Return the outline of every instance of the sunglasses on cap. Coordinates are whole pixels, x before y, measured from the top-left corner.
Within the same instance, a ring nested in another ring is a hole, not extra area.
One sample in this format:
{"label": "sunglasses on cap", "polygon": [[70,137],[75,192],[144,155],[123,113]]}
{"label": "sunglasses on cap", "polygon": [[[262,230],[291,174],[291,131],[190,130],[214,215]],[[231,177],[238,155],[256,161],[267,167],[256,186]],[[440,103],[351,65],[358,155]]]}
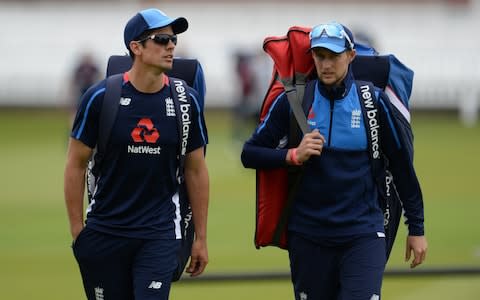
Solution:
{"label": "sunglasses on cap", "polygon": [[327,24],[322,24],[315,27],[313,29],[310,33],[310,40],[322,37],[324,35],[335,38],[344,39],[347,41],[349,49],[353,49],[354,46],[350,38],[344,29],[343,26],[338,23],[331,23]]}
{"label": "sunglasses on cap", "polygon": [[154,34],[149,36],[146,37],[146,38],[136,41],[141,43],[146,41],[149,40],[153,40],[156,44],[163,45],[168,45],[168,44],[171,40],[175,46],[177,43],[177,35],[161,34]]}

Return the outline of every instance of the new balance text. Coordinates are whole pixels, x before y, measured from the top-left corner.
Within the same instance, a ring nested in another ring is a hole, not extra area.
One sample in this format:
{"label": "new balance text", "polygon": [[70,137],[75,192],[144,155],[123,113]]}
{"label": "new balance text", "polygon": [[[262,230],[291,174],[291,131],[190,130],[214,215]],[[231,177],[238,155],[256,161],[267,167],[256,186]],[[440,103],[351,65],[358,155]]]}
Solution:
{"label": "new balance text", "polygon": [[181,81],[174,81],[176,91],[178,94],[178,98],[180,102],[180,108],[182,124],[182,141],[181,154],[185,156],[189,134],[191,121],[189,112],[190,110],[190,105],[187,99],[186,90]]}
{"label": "new balance text", "polygon": [[367,109],[366,114],[368,119],[370,132],[371,141],[371,145],[373,153],[373,158],[378,159],[380,158],[379,143],[379,125],[377,119],[377,110],[374,105],[372,95],[368,85],[363,85],[360,87],[361,91],[363,100]]}

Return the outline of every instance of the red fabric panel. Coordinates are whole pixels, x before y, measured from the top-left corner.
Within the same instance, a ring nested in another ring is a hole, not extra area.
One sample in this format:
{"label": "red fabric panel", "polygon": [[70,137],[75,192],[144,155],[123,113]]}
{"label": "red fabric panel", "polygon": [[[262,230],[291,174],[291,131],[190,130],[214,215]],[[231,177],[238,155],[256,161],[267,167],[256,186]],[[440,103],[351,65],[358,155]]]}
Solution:
{"label": "red fabric panel", "polygon": [[289,29],[287,36],[289,41],[291,56],[294,67],[295,73],[306,74],[310,74],[314,68],[314,64],[313,59],[309,50],[310,46],[309,35],[311,28],[307,27],[294,26]]}
{"label": "red fabric panel", "polygon": [[[255,236],[255,244],[256,248],[273,245],[272,240],[275,230],[287,201],[288,185],[287,169],[274,169],[272,170],[258,170],[257,175],[257,220]],[[281,239],[280,245],[274,245],[286,249],[286,231],[285,229]]]}
{"label": "red fabric panel", "polygon": [[[264,100],[260,114],[260,121],[263,121],[275,99],[285,90],[281,80],[293,83],[295,74],[301,73],[307,75],[314,69],[314,65],[313,60],[309,51],[309,36],[310,28],[295,26],[291,28],[286,36],[272,37],[265,38],[263,46],[264,50],[272,59],[274,63],[274,68],[272,78],[272,83]],[[276,169],[272,170],[257,170],[257,209],[255,239],[255,246],[258,248],[266,246],[277,246],[285,250],[287,243],[286,228],[284,228],[281,238],[278,244],[273,241],[275,231],[287,203],[288,189],[288,175],[286,169]]]}
{"label": "red fabric panel", "polygon": [[265,39],[263,44],[263,48],[266,53],[271,57],[273,61],[278,74],[281,79],[285,78],[289,78],[293,79],[294,73],[293,64],[291,58],[291,50],[289,45],[288,36],[283,36],[281,37],[270,37]]}

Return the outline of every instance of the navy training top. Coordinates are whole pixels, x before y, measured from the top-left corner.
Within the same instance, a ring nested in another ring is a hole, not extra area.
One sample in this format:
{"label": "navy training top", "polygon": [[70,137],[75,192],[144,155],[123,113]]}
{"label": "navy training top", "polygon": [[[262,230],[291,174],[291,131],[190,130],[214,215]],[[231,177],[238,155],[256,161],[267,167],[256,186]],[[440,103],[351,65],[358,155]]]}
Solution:
{"label": "navy training top", "polygon": [[[288,229],[306,236],[321,239],[332,237],[362,235],[384,231],[382,211],[378,202],[378,190],[372,175],[366,132],[361,104],[350,70],[341,87],[334,90],[329,90],[315,79],[315,90],[313,103],[307,118],[311,129],[318,129],[326,140],[321,156],[313,156],[305,163],[304,174],[297,190],[289,220]],[[387,96],[377,88],[376,90],[381,128],[381,146],[390,163],[389,167],[394,177],[394,181],[403,203],[410,235],[424,235],[423,201],[420,188],[411,157],[404,146],[406,142],[398,133],[396,121],[391,114],[391,106]],[[242,161],[245,167],[258,169],[286,167],[287,141],[291,110],[286,96],[283,92],[274,102],[265,118],[244,146],[242,153]]]}
{"label": "navy training top", "polygon": [[[167,76],[164,77],[166,85],[157,93],[141,93],[128,80],[127,72],[125,73],[120,102],[116,120],[113,126],[107,149],[100,168],[92,200],[87,209],[86,226],[92,229],[115,235],[137,238],[154,239],[181,239],[180,220],[180,208],[176,175],[178,163],[179,135],[173,100]],[[89,89],[83,96],[81,104],[73,125],[71,136],[93,149],[97,142],[99,118],[105,91],[105,79]],[[187,153],[206,145],[208,138],[203,113],[199,105],[197,92],[189,87],[188,92],[191,97],[191,107],[192,117],[187,147]]]}

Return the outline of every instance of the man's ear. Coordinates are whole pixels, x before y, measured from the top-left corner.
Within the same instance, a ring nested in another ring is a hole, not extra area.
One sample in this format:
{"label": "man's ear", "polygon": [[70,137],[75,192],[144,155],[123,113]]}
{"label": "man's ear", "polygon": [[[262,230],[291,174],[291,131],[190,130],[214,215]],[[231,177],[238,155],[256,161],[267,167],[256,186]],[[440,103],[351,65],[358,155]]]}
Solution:
{"label": "man's ear", "polygon": [[136,56],[140,54],[140,46],[141,46],[139,42],[131,41],[129,45],[130,49],[135,55]]}
{"label": "man's ear", "polygon": [[350,59],[350,63],[353,61],[356,56],[356,51],[357,50],[353,49],[349,51],[350,53],[349,52]]}

